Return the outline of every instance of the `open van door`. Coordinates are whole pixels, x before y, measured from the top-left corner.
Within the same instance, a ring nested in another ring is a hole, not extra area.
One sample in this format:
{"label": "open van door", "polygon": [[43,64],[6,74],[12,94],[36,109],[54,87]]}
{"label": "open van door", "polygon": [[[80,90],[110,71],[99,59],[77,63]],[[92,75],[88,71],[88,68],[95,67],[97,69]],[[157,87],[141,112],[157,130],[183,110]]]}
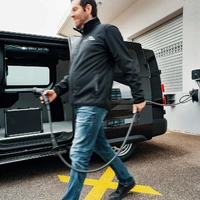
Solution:
{"label": "open van door", "polygon": [[[69,53],[68,43],[67,39],[32,35],[7,32],[0,32],[0,164],[2,164],[35,158],[47,156],[55,154],[52,150],[52,145],[46,107],[40,103],[39,99],[32,94],[33,87],[37,87],[45,89],[50,89],[59,80],[58,77],[61,76],[62,71],[68,67]],[[60,147],[60,152],[67,152],[73,137],[73,116],[71,113],[66,116],[64,111],[63,104],[67,105],[67,99],[63,100],[59,98],[51,104],[51,108],[54,134]]]}
{"label": "open van door", "polygon": [[[109,141],[113,147],[117,152],[128,130],[130,123],[132,115],[132,98],[129,87],[124,78],[122,73],[118,67],[116,67],[113,88],[112,103],[112,108],[107,116],[105,125],[106,129],[106,135]],[[152,137],[166,133],[167,126],[167,122],[164,116],[165,112],[163,106],[160,106],[149,103],[147,103],[146,107],[138,114],[138,118],[134,124],[133,129],[127,142],[119,156],[120,156],[122,160],[128,160],[135,150],[137,142],[139,142],[152,139]],[[141,78],[142,84],[144,91],[146,100],[153,101],[158,103],[162,103],[163,97],[161,85],[160,71],[157,64],[155,56],[153,52],[154,51],[142,49],[141,44],[130,42],[125,42],[128,50],[134,61],[135,67],[136,67]]]}

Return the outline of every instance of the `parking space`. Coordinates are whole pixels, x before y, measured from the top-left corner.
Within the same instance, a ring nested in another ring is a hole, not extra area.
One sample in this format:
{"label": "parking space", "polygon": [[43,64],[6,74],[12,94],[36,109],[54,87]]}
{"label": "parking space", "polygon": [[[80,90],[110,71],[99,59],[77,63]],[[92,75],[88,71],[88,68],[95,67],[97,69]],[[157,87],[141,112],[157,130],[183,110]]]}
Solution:
{"label": "parking space", "polygon": [[[136,153],[130,160],[125,163],[129,170],[134,175],[137,185],[124,200],[131,200],[135,199],[140,200],[192,200],[200,199],[200,188],[199,184],[200,180],[200,157],[199,152],[200,140],[200,136],[176,133],[169,132],[164,135],[154,138],[150,141],[139,143]],[[50,157],[52,158],[39,159],[26,162],[16,163],[0,166],[0,182],[1,200],[12,200],[16,199],[21,200],[60,200],[65,191],[66,186],[69,179],[69,169],[65,167],[63,163],[56,157]],[[113,172],[110,168],[108,168],[96,173],[88,174],[81,196],[80,200],[106,200],[108,196],[117,186],[117,180]],[[90,168],[93,169],[102,165],[102,161],[97,159],[93,159]]]}

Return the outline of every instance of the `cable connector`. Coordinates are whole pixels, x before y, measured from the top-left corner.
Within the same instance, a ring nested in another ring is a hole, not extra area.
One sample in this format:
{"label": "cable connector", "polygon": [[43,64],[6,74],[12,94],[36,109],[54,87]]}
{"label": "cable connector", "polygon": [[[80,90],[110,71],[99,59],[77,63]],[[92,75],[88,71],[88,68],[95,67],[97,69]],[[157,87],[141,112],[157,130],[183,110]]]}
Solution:
{"label": "cable connector", "polygon": [[199,93],[199,89],[191,89],[193,90],[189,92],[192,98],[192,101],[195,102],[199,102],[199,98],[200,100],[199,96],[200,94]]}

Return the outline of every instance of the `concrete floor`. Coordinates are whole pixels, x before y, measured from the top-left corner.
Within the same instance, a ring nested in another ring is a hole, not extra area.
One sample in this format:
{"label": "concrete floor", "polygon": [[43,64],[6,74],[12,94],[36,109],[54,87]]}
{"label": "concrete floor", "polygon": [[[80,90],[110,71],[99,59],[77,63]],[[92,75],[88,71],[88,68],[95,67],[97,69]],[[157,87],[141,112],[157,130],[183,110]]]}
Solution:
{"label": "concrete floor", "polygon": [[[134,191],[127,195],[124,199],[129,200],[200,200],[200,135],[190,135],[170,132],[154,138],[150,141],[139,143],[136,153],[125,164],[129,170],[134,175],[137,185]],[[63,183],[59,177],[64,178],[69,177],[69,169],[65,167],[63,163],[56,157],[49,158],[46,158],[0,166],[0,200],[60,200],[65,191],[67,183]],[[84,187],[81,194],[80,200],[106,200],[109,194],[115,190],[108,188],[118,180],[114,177],[112,181],[112,174],[107,168],[99,172],[87,175],[88,182]],[[105,174],[111,178],[111,185],[103,181],[97,189],[97,183],[93,188],[92,183],[93,180],[99,181]],[[93,159],[89,168],[95,168],[104,164],[101,160]]]}

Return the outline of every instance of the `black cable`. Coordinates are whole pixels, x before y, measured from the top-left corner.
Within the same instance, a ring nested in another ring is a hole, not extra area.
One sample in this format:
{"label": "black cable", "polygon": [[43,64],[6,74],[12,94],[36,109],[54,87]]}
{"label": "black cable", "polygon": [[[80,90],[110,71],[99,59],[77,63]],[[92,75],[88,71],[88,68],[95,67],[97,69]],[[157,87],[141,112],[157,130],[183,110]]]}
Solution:
{"label": "black cable", "polygon": [[[47,108],[48,117],[50,129],[50,133],[52,141],[53,149],[65,165],[74,170],[78,172],[85,173],[91,173],[99,171],[110,165],[111,162],[119,155],[123,148],[126,143],[132,129],[134,122],[135,122],[136,114],[133,115],[132,120],[126,135],[124,140],[120,148],[116,154],[111,160],[101,167],[91,170],[84,170],[78,169],[70,165],[63,157],[58,151],[59,149],[59,147],[56,140],[54,135],[53,132],[52,124],[51,113],[48,97],[45,95],[43,93],[44,90],[38,88],[34,88],[33,91],[36,95],[38,93],[42,95],[44,99],[44,102]],[[148,100],[145,101],[148,103],[149,103],[161,106],[175,106],[184,103],[186,103],[192,100],[191,98],[194,94],[195,93],[187,95],[182,96],[179,100],[179,103],[173,104],[162,104],[158,103]],[[183,99],[184,97],[188,97],[188,98],[182,101],[182,97]]]}
{"label": "black cable", "polygon": [[[111,162],[119,155],[127,141],[128,138],[131,132],[133,125],[135,121],[136,114],[134,114],[132,118],[132,120],[127,133],[125,138],[120,148],[116,154],[111,160],[101,167],[97,168],[98,169],[88,170],[84,170],[78,169],[70,165],[63,157],[59,152],[55,152],[59,157],[65,165],[74,170],[78,172],[87,173],[91,173],[99,171],[110,165]],[[52,123],[51,116],[50,107],[49,103],[46,104],[48,116],[50,128],[51,139],[52,139],[53,150],[57,151],[59,148],[58,144],[57,143],[55,137],[53,133]]]}
{"label": "black cable", "polygon": [[[192,100],[192,96],[196,93],[194,92],[192,93],[187,95],[183,95],[183,96],[179,98],[179,102],[174,104],[163,104],[154,102],[150,100],[146,100],[146,102],[152,104],[160,106],[168,106],[173,107],[180,104],[186,103]],[[181,100],[186,97],[187,97],[185,100]]]}
{"label": "black cable", "polygon": [[[179,103],[186,103],[192,100],[192,96],[190,95],[185,95],[181,97],[180,96]],[[186,99],[182,101],[183,97],[184,98],[187,97]]]}
{"label": "black cable", "polygon": [[197,83],[200,88],[200,81],[198,80],[197,79]]}

